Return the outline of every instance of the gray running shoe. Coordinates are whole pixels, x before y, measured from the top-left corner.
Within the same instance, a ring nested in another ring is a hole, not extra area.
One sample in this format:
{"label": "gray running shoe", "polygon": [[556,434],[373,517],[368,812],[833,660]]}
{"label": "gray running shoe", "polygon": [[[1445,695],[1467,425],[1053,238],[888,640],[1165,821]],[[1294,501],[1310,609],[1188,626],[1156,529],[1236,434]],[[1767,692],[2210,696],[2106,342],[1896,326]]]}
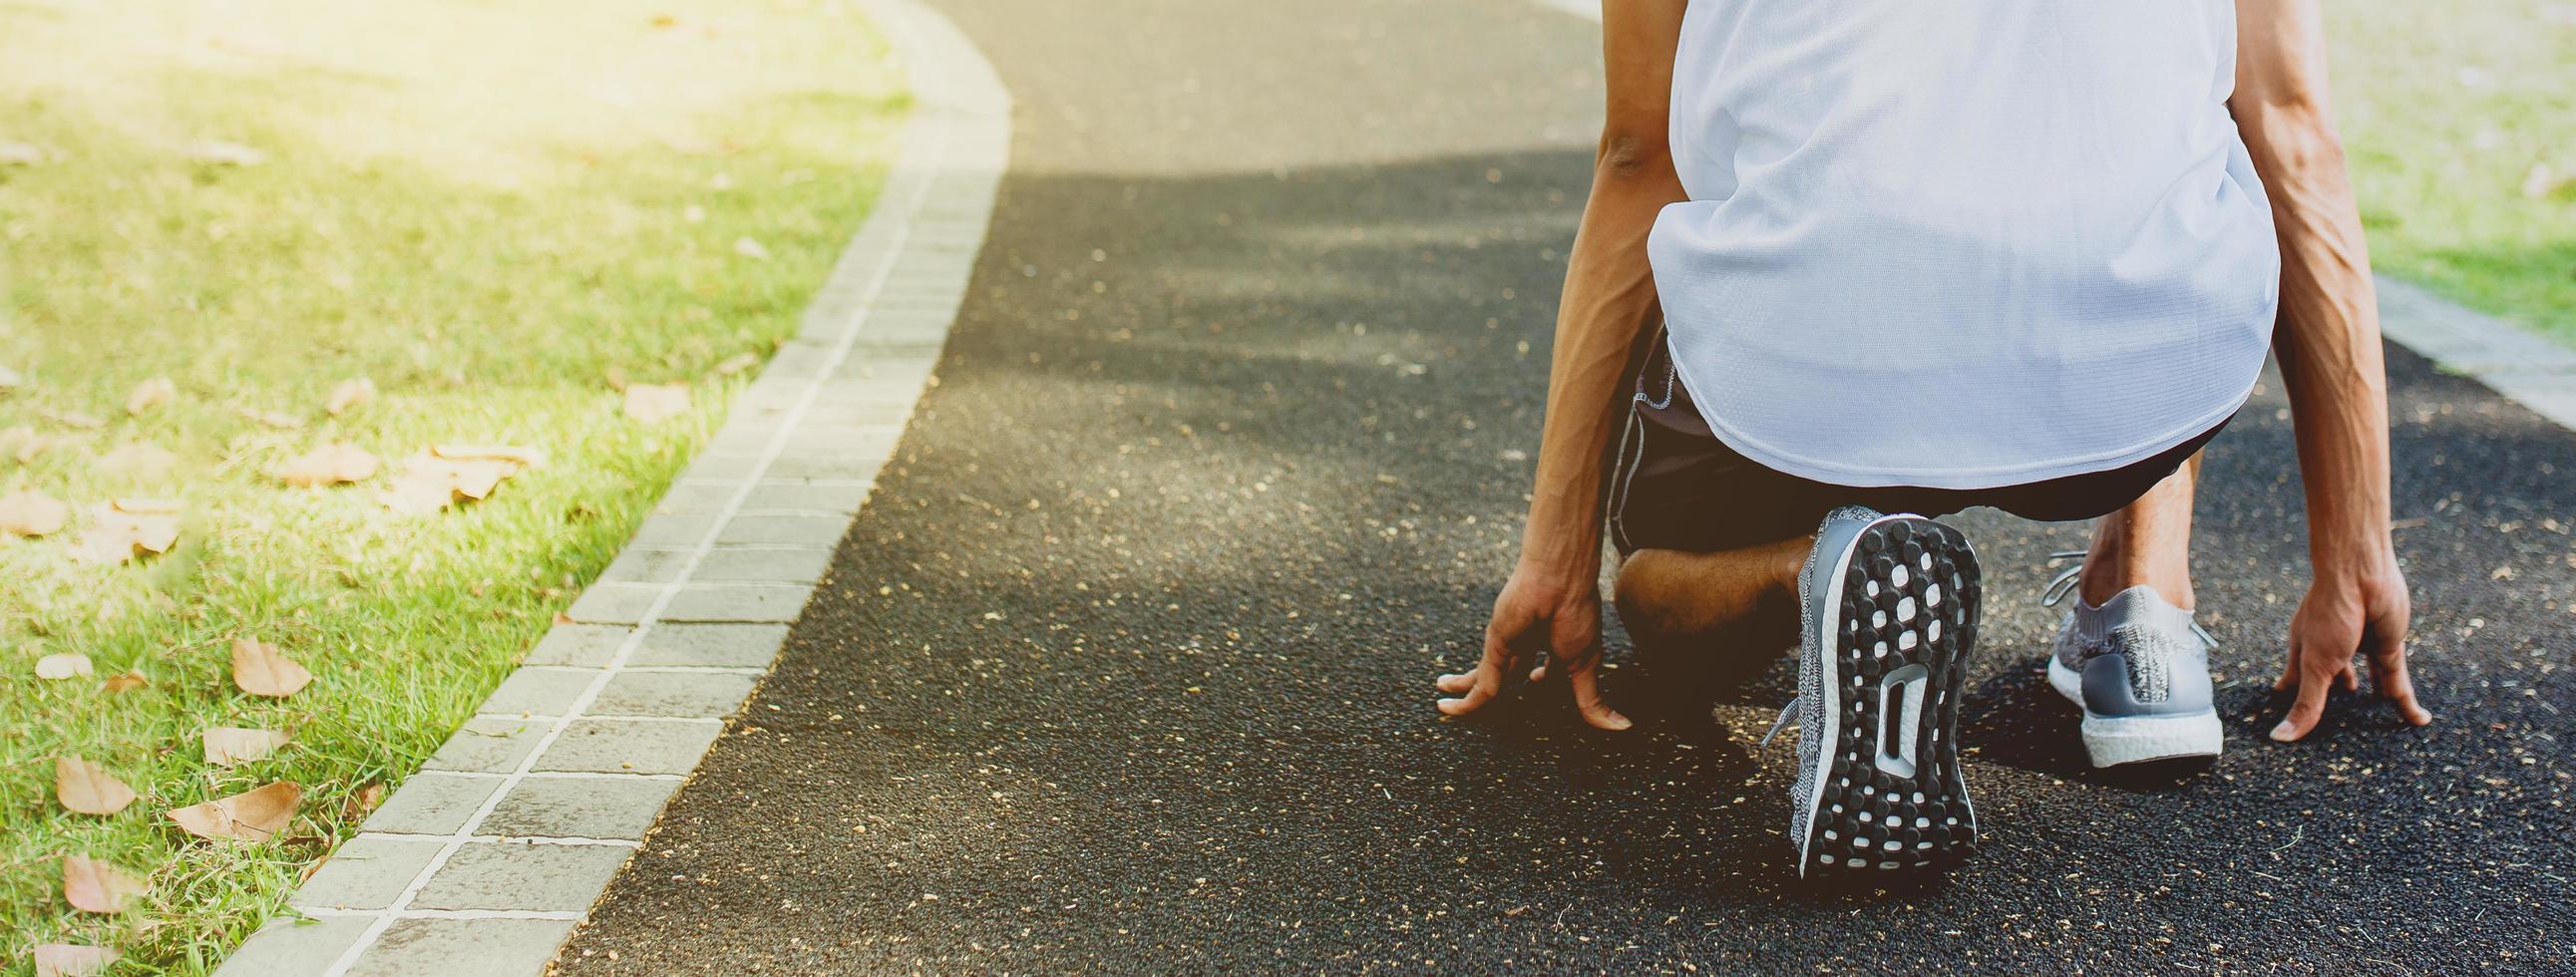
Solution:
{"label": "gray running shoe", "polygon": [[1800,726],[1800,774],[1791,792],[1791,841],[1798,847],[1800,874],[1833,868],[1893,869],[1952,864],[1975,850],[1976,825],[1958,762],[1957,721],[1966,657],[1972,649],[1979,617],[1980,574],[1973,550],[1956,530],[1928,518],[1845,507],[1826,516],[1800,580],[1803,632],[1799,698],[1792,706]]}
{"label": "gray running shoe", "polygon": [[[2218,755],[2223,747],[2222,727],[2215,711],[2206,653],[2215,644],[2187,611],[2167,603],[2152,588],[2141,586],[2121,591],[2099,608],[2087,605],[2079,596],[2057,634],[2048,669],[2050,685],[2084,711],[2080,732],[2094,767],[2179,758]],[[2051,597],[2066,595],[2052,586]]]}

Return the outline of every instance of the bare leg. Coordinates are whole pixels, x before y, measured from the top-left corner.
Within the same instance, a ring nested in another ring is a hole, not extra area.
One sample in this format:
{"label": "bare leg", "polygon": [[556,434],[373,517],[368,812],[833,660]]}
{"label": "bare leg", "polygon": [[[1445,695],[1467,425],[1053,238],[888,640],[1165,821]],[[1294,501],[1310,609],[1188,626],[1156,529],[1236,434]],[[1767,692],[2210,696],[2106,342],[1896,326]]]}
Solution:
{"label": "bare leg", "polygon": [[1642,550],[1622,561],[1615,584],[1615,602],[1622,621],[1649,668],[1672,668],[1712,674],[1754,672],[1767,668],[1777,653],[1797,641],[1798,631],[1796,579],[1813,541],[1803,536],[1774,543],[1715,553]]}
{"label": "bare leg", "polygon": [[2186,464],[2128,506],[2098,521],[2080,581],[2081,599],[2092,605],[2100,605],[2122,590],[2141,585],[2150,586],[2169,603],[2186,610],[2195,607],[2188,563],[2194,489],[2200,458],[2196,453]]}

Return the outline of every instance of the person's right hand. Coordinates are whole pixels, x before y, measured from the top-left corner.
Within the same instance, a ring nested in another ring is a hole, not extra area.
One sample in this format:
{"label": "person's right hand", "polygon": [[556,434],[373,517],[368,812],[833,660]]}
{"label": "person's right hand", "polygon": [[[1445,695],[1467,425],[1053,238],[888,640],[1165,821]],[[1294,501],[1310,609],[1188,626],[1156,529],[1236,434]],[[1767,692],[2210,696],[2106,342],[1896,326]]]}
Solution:
{"label": "person's right hand", "polygon": [[1608,730],[1626,730],[1633,724],[1603,701],[1597,684],[1601,653],[1601,602],[1597,583],[1592,574],[1555,571],[1525,563],[1517,567],[1497,598],[1491,618],[1485,630],[1483,659],[1469,672],[1439,675],[1435,685],[1445,696],[1436,705],[1446,715],[1464,717],[1497,698],[1515,672],[1528,667],[1527,678],[1539,681],[1553,667],[1563,669],[1577,709],[1589,725]]}
{"label": "person's right hand", "polygon": [[2297,690],[2296,700],[2286,716],[2269,734],[2274,741],[2291,742],[2306,736],[2320,720],[2331,686],[2339,684],[2348,691],[2357,690],[2360,681],[2353,662],[2357,651],[2368,657],[2375,691],[2392,702],[2409,725],[2424,726],[2432,722],[2432,714],[2418,703],[2407,666],[2405,645],[2412,606],[2406,584],[2392,551],[2353,561],[2350,570],[2323,566],[2294,614],[2289,633],[2287,664],[2275,690]]}

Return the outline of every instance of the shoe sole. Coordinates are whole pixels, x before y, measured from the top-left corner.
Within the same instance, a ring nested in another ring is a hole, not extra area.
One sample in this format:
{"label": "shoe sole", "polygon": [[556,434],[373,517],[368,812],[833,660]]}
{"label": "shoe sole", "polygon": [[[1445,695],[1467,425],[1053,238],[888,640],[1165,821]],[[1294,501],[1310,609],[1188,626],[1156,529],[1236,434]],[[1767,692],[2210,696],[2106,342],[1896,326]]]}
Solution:
{"label": "shoe sole", "polygon": [[2079,731],[2092,765],[2097,768],[2193,757],[2219,756],[2223,748],[2223,729],[2214,708],[2199,713],[2165,716],[2103,716],[2085,708],[2080,674],[2066,667],[2052,654],[2048,665],[2049,685],[2084,712]]}
{"label": "shoe sole", "polygon": [[1800,840],[1800,871],[1947,867],[1975,852],[1977,824],[1958,762],[1958,709],[1979,620],[1980,572],[1973,549],[1955,529],[1920,516],[1884,516],[1860,531],[1828,579],[1819,634],[1832,635],[1831,652],[1819,656],[1824,722],[1814,771],[1806,837]]}

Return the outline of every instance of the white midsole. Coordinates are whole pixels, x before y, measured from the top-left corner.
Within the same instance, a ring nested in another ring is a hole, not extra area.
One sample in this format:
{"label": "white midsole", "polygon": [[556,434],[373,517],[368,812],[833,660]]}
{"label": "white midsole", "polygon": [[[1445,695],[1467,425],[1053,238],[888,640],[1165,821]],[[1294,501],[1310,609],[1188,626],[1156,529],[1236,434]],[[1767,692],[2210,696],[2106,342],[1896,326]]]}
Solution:
{"label": "white midsole", "polygon": [[2083,706],[2082,683],[2081,675],[2063,664],[2053,651],[2048,660],[2047,676],[2050,685],[2062,696],[2080,708]]}
{"label": "white midsole", "polygon": [[2081,725],[2082,737],[2095,767],[2107,767],[2121,764],[2193,756],[2217,756],[2223,749],[2223,729],[2214,710],[2202,713],[2170,716],[2116,717],[2087,716]]}
{"label": "white midsole", "polygon": [[1816,656],[1821,688],[1823,725],[1821,730],[1802,730],[1801,735],[1820,735],[1815,767],[1810,773],[1813,785],[1805,802],[1808,814],[1806,835],[1799,839],[1798,875],[1803,878],[1808,870],[1811,841],[1819,830],[1815,822],[1823,793],[1826,788],[1839,735],[1839,680],[1836,648],[1828,649],[1825,642],[1837,641],[1840,630],[1840,596],[1851,555],[1857,548],[1857,541],[1867,530],[1866,526],[1853,537],[1854,543],[1837,556],[1823,593],[1809,596],[1824,601],[1820,606],[1827,609],[1828,620],[1818,622],[1809,615],[1809,626],[1817,629],[1812,647],[1801,650]]}
{"label": "white midsole", "polygon": [[[2115,717],[2096,715],[2087,709],[2079,730],[2094,767],[2193,756],[2216,756],[2223,751],[2223,729],[2214,709],[2192,715]],[[2047,673],[2051,687],[2082,709],[2083,705],[2081,674],[2066,667],[2052,653]]]}

